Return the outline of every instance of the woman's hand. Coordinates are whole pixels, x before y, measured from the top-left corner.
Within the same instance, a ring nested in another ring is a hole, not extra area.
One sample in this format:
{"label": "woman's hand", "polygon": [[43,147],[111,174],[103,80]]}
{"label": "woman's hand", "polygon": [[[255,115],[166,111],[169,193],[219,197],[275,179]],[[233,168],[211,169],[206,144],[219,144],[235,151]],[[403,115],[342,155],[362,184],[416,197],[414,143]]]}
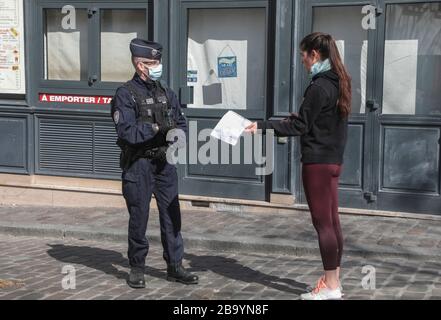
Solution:
{"label": "woman's hand", "polygon": [[245,132],[253,134],[256,134],[257,133],[258,125],[257,127],[257,122],[252,123],[250,126],[249,126],[245,128]]}
{"label": "woman's hand", "polygon": [[288,122],[293,121],[297,118],[299,118],[299,115],[296,113],[290,113],[290,115],[288,116],[289,117],[282,120],[284,122]]}

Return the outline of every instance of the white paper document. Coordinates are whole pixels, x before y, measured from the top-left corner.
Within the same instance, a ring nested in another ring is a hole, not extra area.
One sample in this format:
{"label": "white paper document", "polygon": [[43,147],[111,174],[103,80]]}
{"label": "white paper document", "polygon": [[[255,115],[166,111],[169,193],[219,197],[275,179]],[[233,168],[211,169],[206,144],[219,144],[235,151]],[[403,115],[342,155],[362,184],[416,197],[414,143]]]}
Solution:
{"label": "white paper document", "polygon": [[212,132],[211,136],[224,142],[234,146],[236,145],[245,128],[252,124],[252,122],[232,111],[230,111],[224,115]]}

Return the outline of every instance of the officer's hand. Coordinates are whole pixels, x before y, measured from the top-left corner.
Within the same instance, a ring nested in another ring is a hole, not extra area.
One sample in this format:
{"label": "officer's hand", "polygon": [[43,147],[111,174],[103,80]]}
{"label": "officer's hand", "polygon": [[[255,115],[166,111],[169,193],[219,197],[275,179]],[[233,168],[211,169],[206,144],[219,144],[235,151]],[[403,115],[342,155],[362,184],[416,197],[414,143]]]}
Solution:
{"label": "officer's hand", "polygon": [[169,148],[165,147],[160,147],[158,152],[156,160],[157,158],[158,160],[163,162],[167,161],[167,149]]}
{"label": "officer's hand", "polygon": [[159,133],[165,137],[166,137],[168,132],[172,129],[174,128],[166,125],[159,125],[155,123],[152,125],[153,131],[154,129],[155,134],[159,132]]}
{"label": "officer's hand", "polygon": [[158,125],[159,124],[154,123],[153,125],[152,123],[152,128],[155,134],[157,134],[160,130],[160,129]]}
{"label": "officer's hand", "polygon": [[172,129],[174,128],[166,125],[163,126],[159,126],[159,132],[166,137],[168,132]]}

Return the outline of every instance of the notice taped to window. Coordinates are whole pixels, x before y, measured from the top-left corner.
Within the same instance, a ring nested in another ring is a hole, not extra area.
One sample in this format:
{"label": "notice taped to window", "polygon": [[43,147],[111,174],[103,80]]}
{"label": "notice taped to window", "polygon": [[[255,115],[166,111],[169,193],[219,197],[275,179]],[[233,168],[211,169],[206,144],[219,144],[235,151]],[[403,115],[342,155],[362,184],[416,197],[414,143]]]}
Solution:
{"label": "notice taped to window", "polygon": [[23,12],[23,0],[0,0],[0,93],[13,94],[25,94],[25,89],[24,51]]}

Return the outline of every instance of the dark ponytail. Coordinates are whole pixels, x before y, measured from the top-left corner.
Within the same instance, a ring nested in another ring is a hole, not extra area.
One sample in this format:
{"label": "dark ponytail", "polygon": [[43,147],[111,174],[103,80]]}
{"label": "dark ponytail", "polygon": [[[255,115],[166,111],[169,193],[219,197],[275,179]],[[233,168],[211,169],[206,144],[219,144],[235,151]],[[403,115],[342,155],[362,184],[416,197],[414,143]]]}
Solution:
{"label": "dark ponytail", "polygon": [[335,41],[331,35],[319,32],[315,32],[305,37],[301,42],[300,49],[310,54],[314,50],[320,53],[322,59],[324,60],[329,58],[333,71],[339,76],[339,99],[337,103],[340,113],[344,117],[348,117],[351,112],[352,93],[351,84],[351,78],[343,63]]}

